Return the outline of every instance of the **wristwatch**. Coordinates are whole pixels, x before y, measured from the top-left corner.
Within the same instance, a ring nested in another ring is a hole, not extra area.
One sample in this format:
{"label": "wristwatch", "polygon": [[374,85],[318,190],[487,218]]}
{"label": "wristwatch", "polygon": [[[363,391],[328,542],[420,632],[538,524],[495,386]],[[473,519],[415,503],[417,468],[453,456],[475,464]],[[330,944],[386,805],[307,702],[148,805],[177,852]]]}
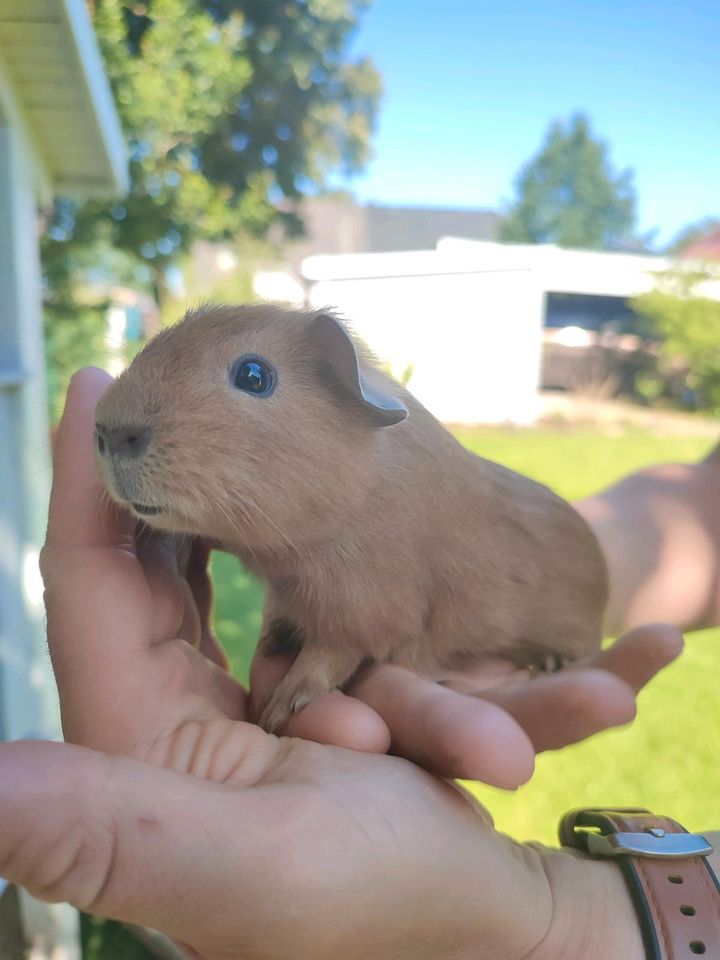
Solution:
{"label": "wristwatch", "polygon": [[[577,848],[596,858],[617,858],[637,910],[648,960],[693,960],[697,956],[704,956],[706,960],[720,960],[720,884],[711,864],[713,845],[706,836],[688,832],[679,823],[665,816],[658,816],[645,809],[626,808],[622,809],[585,808],[571,811],[562,818],[559,832],[562,845]],[[714,870],[720,873],[720,866],[716,861]],[[720,836],[717,843],[720,852]]]}

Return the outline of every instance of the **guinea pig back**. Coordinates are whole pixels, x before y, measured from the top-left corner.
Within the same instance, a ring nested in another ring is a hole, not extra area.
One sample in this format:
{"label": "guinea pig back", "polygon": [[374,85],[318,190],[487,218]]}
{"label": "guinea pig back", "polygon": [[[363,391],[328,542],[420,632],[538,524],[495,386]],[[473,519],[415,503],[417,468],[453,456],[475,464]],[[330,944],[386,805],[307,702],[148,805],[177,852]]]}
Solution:
{"label": "guinea pig back", "polygon": [[328,690],[342,686],[367,661],[393,661],[440,680],[445,672],[500,654],[522,665],[541,663],[550,655],[572,660],[599,647],[607,589],[606,567],[595,537],[576,511],[544,486],[468,452],[406,390],[379,370],[338,319],[325,311],[303,311],[265,304],[209,307],[189,313],[182,322],[154,337],[99,401],[96,414],[97,457],[108,494],[153,528],[204,536],[235,555],[266,583],[266,601],[261,643],[269,652],[294,647],[298,658],[265,705],[260,720],[269,731],[281,730],[290,714]]}

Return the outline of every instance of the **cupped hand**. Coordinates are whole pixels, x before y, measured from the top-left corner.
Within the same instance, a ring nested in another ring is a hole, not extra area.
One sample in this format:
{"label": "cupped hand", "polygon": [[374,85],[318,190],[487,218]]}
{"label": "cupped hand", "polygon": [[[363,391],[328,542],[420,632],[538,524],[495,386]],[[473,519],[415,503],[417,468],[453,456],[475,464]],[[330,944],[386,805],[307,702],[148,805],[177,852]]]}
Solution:
{"label": "cupped hand", "polygon": [[[483,675],[450,678],[456,689],[434,686],[395,668],[380,668],[363,679],[353,697],[333,693],[292,719],[293,732],[313,731],[319,739],[347,741],[367,752],[269,735],[248,720],[249,697],[226,672],[222,653],[207,628],[210,598],[204,551],[196,544],[186,557],[173,538],[139,535],[127,517],[107,505],[95,480],[92,441],[93,403],[108,381],[99,371],[87,371],[74,380],[58,438],[51,516],[42,562],[47,591],[48,633],[68,744],[23,743],[0,745],[0,875],[26,886],[37,896],[161,930],[181,943],[189,956],[208,960],[348,957],[544,960],[561,955],[640,957],[642,946],[621,875],[612,865],[524,848],[491,831],[489,818],[449,785],[402,758],[377,755],[392,737],[397,747],[450,774],[476,763],[499,781],[502,759],[488,761],[462,731],[468,722],[488,748],[504,726],[507,746],[530,739],[521,725],[531,725],[558,676],[526,687],[515,678]],[[647,643],[655,651],[663,642],[628,640],[611,661],[591,668],[632,687],[644,679],[620,660],[632,645]],[[271,684],[281,662],[256,663],[257,682]],[[545,747],[566,737],[545,723]],[[571,703],[566,692],[555,690],[553,701]],[[414,733],[407,717],[425,725]]]}
{"label": "cupped hand", "polygon": [[[94,459],[93,424],[95,403],[111,380],[105,372],[90,369],[74,377],[56,444],[53,492],[47,540],[42,557],[50,631],[50,650],[58,681],[65,734],[73,742],[165,763],[168,756],[191,752],[215,720],[243,721],[252,718],[252,697],[227,673],[225,657],[210,629],[211,588],[204,545],[139,530],[129,516],[110,504],[98,481]],[[550,675],[531,678],[500,660],[448,678],[448,685],[439,685],[400,668],[384,665],[367,672],[348,695],[335,691],[305,708],[289,722],[288,735],[373,752],[392,750],[443,776],[479,779],[500,786],[514,788],[531,776],[535,753],[564,746],[634,717],[636,692],[679,653],[683,640],[672,627],[641,627],[586,662]],[[252,688],[262,699],[289,667],[288,658],[256,658],[252,671]],[[91,641],[81,642],[87,622],[96,624]]]}
{"label": "cupped hand", "polygon": [[522,847],[495,832],[467,801],[446,783],[405,760],[272,736],[252,724],[201,720],[206,735],[198,737],[191,725],[161,765],[66,744],[27,742],[0,744],[0,874],[43,900],[68,902],[87,912],[154,928],[172,938],[192,960],[363,960],[392,957],[403,960],[551,960],[561,956],[581,956],[586,960],[641,960],[642,942],[621,872],[613,864],[581,860],[571,855]]}
{"label": "cupped hand", "polygon": [[[496,837],[460,793],[405,760],[272,736],[246,720],[248,695],[226,672],[223,655],[207,627],[210,601],[205,553],[196,543],[186,559],[174,538],[139,533],[128,517],[109,505],[95,479],[92,428],[94,403],[108,382],[100,371],[85,371],[73,381],[56,444],[54,481],[47,541],[43,554],[50,651],[58,683],[66,744],[0,744],[0,874],[47,900],[66,900],[87,911],[157,928],[180,942],[189,956],[206,958],[314,958],[384,956],[457,957],[487,936],[498,938],[497,956],[508,957],[508,930],[519,958],[546,935],[551,899],[539,856],[506,856],[510,842]],[[386,747],[384,724],[370,706],[330,696],[312,708],[315,721],[371,750]],[[498,870],[507,874],[506,888],[520,889],[528,906],[520,930],[510,905],[497,895]],[[439,898],[456,887],[482,886],[483,920],[475,896]],[[484,882],[478,874],[490,858],[498,861]]]}
{"label": "cupped hand", "polygon": [[[380,665],[365,673],[346,695],[335,691],[292,718],[286,732],[299,737],[375,750],[382,742],[380,729],[370,727],[370,717],[360,711],[360,704],[373,709],[385,726],[392,751],[410,759],[440,776],[479,780],[505,788],[517,788],[533,774],[535,756],[540,752],[559,749],[603,730],[630,722],[636,714],[636,694],[662,669],[678,656],[683,646],[682,634],[670,625],[656,624],[636,628],[607,648],[556,673],[531,675],[498,658],[461,673],[451,673],[441,685],[393,665]],[[286,673],[291,661],[288,657],[256,658],[250,675],[262,690]],[[377,743],[368,735],[377,731]]]}

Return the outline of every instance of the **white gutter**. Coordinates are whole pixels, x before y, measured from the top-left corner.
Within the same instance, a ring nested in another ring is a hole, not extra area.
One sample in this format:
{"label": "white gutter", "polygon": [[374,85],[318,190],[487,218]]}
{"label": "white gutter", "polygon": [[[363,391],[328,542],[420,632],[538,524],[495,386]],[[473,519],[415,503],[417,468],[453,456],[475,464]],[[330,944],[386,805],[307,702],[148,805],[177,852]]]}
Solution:
{"label": "white gutter", "polygon": [[[68,35],[72,40],[79,74],[82,78],[87,96],[92,105],[92,120],[106,154],[106,158],[112,174],[114,193],[119,196],[127,192],[130,186],[125,141],[108,80],[106,75],[88,11],[84,0],[61,0],[62,11],[68,27]],[[63,191],[63,181],[56,185],[57,192]],[[68,184],[75,189],[82,184]]]}

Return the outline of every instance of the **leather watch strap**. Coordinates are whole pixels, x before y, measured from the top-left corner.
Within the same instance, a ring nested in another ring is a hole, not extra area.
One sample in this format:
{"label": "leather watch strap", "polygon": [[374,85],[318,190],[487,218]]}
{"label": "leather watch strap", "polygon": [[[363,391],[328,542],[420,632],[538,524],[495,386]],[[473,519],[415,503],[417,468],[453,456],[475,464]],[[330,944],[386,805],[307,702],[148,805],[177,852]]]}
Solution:
{"label": "leather watch strap", "polygon": [[708,960],[720,960],[720,885],[706,858],[713,850],[704,836],[689,833],[674,820],[639,809],[585,809],[573,811],[565,816],[560,827],[560,839],[563,845],[576,847],[596,857],[617,857],[639,915],[648,960],[692,960],[699,955]]}

